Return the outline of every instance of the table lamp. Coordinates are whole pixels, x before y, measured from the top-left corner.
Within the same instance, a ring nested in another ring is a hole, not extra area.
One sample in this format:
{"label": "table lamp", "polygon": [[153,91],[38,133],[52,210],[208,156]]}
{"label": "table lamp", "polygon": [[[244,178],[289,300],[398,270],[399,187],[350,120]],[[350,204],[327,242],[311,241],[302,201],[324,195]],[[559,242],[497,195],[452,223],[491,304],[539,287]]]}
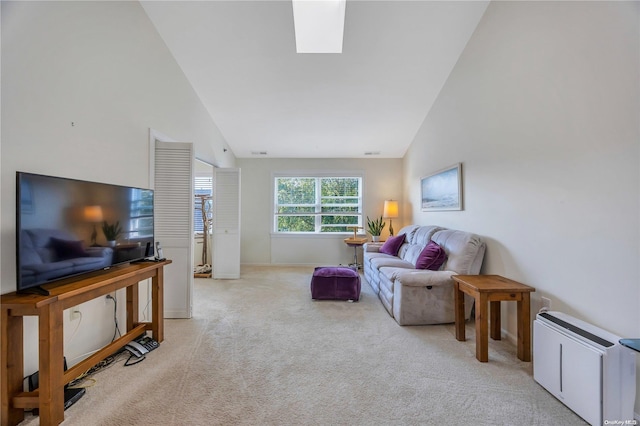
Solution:
{"label": "table lamp", "polygon": [[101,206],[94,205],[92,206],[88,206],[84,207],[84,217],[87,222],[93,223],[93,230],[91,236],[91,245],[96,246],[97,233],[96,224],[103,221],[103,214]]}
{"label": "table lamp", "polygon": [[394,232],[392,225],[392,219],[398,217],[398,202],[394,200],[385,200],[384,205],[383,213],[383,217],[388,218],[390,223],[389,228],[390,235],[393,236]]}

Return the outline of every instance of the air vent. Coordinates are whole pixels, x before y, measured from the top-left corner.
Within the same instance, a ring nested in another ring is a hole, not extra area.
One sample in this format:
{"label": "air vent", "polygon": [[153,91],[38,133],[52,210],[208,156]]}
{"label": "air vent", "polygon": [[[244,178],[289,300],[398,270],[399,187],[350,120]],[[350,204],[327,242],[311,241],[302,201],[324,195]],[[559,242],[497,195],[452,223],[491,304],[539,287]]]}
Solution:
{"label": "air vent", "polygon": [[380,151],[369,151],[364,153],[365,156],[369,156],[380,155]]}
{"label": "air vent", "polygon": [[267,151],[251,151],[251,154],[254,155],[267,155]]}

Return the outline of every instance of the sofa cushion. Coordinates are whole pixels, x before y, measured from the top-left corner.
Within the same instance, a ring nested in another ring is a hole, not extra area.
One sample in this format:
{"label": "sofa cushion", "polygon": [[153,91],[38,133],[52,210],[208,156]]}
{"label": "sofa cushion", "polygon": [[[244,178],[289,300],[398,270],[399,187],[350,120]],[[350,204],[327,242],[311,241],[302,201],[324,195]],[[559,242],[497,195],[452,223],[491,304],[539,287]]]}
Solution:
{"label": "sofa cushion", "polygon": [[399,250],[401,245],[405,242],[405,234],[401,235],[395,236],[390,237],[382,246],[379,251],[382,253],[391,255],[396,256]]}
{"label": "sofa cushion", "polygon": [[467,232],[455,230],[441,230],[434,234],[433,239],[438,244],[443,247],[448,255],[448,260],[444,268],[462,275],[467,274],[475,275],[479,273],[481,268],[486,246],[482,239],[477,235]]}
{"label": "sofa cushion", "polygon": [[404,234],[406,237],[405,241],[409,243],[411,243],[414,235],[415,233],[420,227],[419,225],[408,225],[404,227],[398,232],[398,236]]}
{"label": "sofa cushion", "polygon": [[313,275],[315,277],[359,277],[359,274],[354,270],[348,267],[339,266],[335,267],[326,266],[322,267],[315,267]]}
{"label": "sofa cushion", "polygon": [[414,265],[408,262],[398,258],[394,256],[386,255],[381,254],[377,257],[371,259],[370,262],[371,267],[377,270],[383,267],[395,267],[409,269],[413,269]]}
{"label": "sofa cushion", "polygon": [[407,235],[405,242],[398,253],[398,257],[399,257],[415,265],[419,255],[432,238],[431,238],[435,233],[445,228],[437,226],[421,226],[412,233]]}
{"label": "sofa cushion", "polygon": [[415,232],[412,240],[412,244],[418,245],[421,249],[425,247],[431,240],[433,235],[438,231],[444,228],[437,226],[421,226]]}
{"label": "sofa cushion", "polygon": [[445,250],[433,241],[429,241],[429,242],[421,252],[416,261],[415,266],[416,269],[425,269],[437,271],[444,263],[447,258]]}

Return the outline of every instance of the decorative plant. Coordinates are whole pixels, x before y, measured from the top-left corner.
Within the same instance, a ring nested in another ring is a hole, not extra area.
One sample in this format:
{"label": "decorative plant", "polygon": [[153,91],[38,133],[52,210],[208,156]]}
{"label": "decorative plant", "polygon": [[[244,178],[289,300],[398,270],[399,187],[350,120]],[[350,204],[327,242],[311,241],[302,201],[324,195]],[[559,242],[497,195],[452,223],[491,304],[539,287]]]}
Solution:
{"label": "decorative plant", "polygon": [[116,221],[115,224],[108,224],[108,222],[104,221],[102,227],[103,232],[107,241],[115,241],[122,232],[122,228],[120,226],[119,221]]}
{"label": "decorative plant", "polygon": [[378,219],[370,220],[368,216],[367,217],[367,229],[369,233],[373,236],[380,236],[380,235],[386,224],[383,220],[382,216],[381,215]]}

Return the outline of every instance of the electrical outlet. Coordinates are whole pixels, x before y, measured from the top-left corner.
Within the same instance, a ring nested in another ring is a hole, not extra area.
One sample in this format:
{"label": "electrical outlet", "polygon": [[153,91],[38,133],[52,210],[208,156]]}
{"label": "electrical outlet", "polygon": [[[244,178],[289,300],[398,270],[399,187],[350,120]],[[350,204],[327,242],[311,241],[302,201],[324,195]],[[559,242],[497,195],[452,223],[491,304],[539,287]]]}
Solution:
{"label": "electrical outlet", "polygon": [[541,297],[541,302],[542,308],[549,310],[551,309],[551,299],[545,297]]}
{"label": "electrical outlet", "polygon": [[78,306],[76,306],[70,309],[70,320],[73,321],[80,318],[81,316],[80,310]]}

